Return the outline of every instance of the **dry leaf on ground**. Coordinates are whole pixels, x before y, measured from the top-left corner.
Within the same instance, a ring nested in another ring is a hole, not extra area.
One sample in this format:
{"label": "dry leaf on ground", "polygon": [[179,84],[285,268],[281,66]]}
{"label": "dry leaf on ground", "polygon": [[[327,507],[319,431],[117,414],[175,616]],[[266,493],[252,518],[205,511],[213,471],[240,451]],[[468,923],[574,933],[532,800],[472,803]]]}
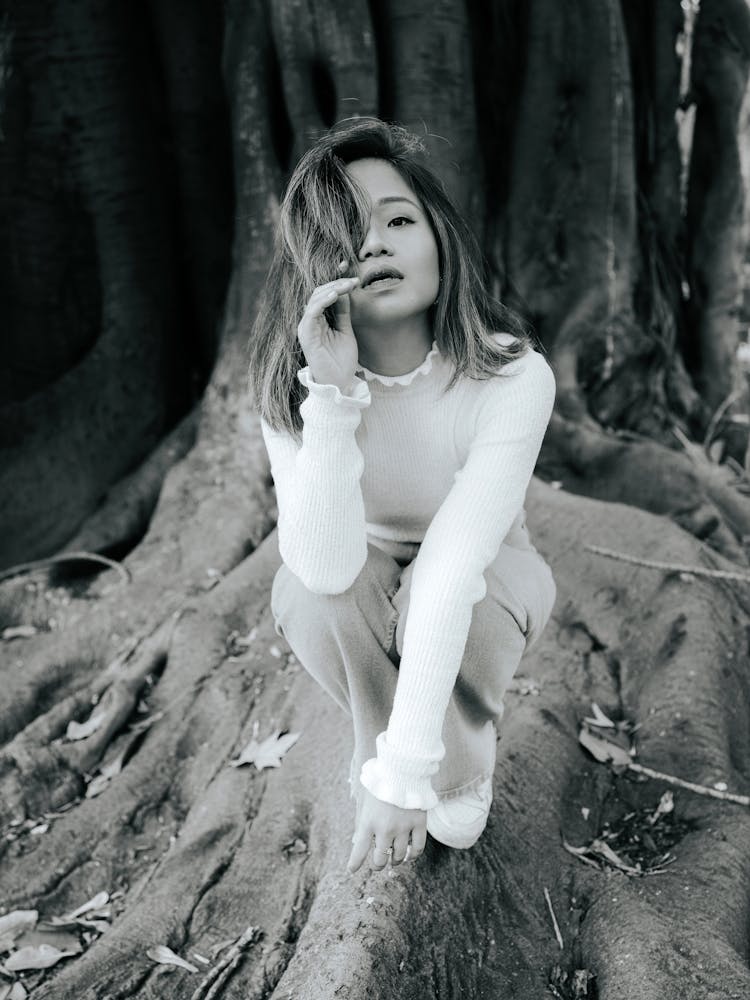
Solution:
{"label": "dry leaf on ground", "polygon": [[23,931],[36,925],[38,918],[38,910],[16,910],[0,917],[0,942],[8,939],[13,940],[20,935]]}
{"label": "dry leaf on ground", "polygon": [[56,964],[63,958],[78,955],[79,951],[67,950],[63,951],[49,944],[42,944],[34,946],[28,946],[20,949],[11,954],[5,962],[5,968],[12,972],[36,969],[46,969]]}
{"label": "dry leaf on ground", "polygon": [[196,966],[186,961],[179,956],[166,946],[160,945],[147,950],[146,955],[155,962],[159,964],[174,965],[185,969],[195,974],[200,971]]}
{"label": "dry leaf on ground", "polygon": [[5,984],[0,987],[0,1000],[26,1000],[28,994],[22,983],[18,979],[14,982]]}
{"label": "dry leaf on ground", "polygon": [[260,743],[254,738],[248,743],[237,758],[230,761],[230,766],[238,767],[244,764],[254,764],[258,770],[270,767],[279,767],[283,757],[299,738],[300,733],[283,733],[277,730]]}
{"label": "dry leaf on ground", "polygon": [[631,756],[629,751],[602,734],[593,732],[585,723],[581,728],[579,734],[579,741],[594,757],[598,761],[602,763],[610,763],[617,767],[627,768],[631,762]]}
{"label": "dry leaf on ground", "polygon": [[72,929],[55,925],[41,919],[36,926],[25,931],[15,942],[15,948],[18,949],[38,947],[43,945],[50,946],[61,952],[70,952],[78,954],[83,950],[77,928]]}
{"label": "dry leaf on ground", "polygon": [[20,638],[29,638],[35,636],[39,631],[35,626],[27,625],[21,625],[17,626],[11,626],[4,629],[2,633],[2,640],[10,640]]}
{"label": "dry leaf on ground", "polygon": [[604,714],[598,705],[595,702],[591,704],[593,717],[588,717],[583,720],[585,723],[602,728],[614,729],[616,724]]}
{"label": "dry leaf on ground", "polygon": [[101,711],[92,715],[83,723],[79,723],[74,720],[70,720],[65,734],[65,738],[70,741],[74,741],[84,739],[97,731],[106,719],[107,713]]}
{"label": "dry leaf on ground", "polygon": [[73,911],[65,915],[68,920],[73,920],[91,911],[99,910],[109,902],[110,897],[107,891],[102,890],[93,897]]}
{"label": "dry leaf on ground", "polygon": [[85,797],[92,798],[100,794],[107,786],[112,778],[120,774],[133,746],[142,736],[145,727],[140,726],[138,729],[134,729],[123,734],[113,743],[104,759],[99,766],[99,773],[95,775],[87,785]]}

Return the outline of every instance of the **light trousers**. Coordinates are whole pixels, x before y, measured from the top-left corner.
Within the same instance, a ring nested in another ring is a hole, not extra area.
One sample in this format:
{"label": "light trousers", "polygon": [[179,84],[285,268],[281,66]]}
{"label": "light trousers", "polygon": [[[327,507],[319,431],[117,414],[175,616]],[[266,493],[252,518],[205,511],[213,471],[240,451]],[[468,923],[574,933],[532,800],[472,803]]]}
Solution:
{"label": "light trousers", "polygon": [[[366,563],[352,586],[341,595],[314,594],[282,563],[274,578],[270,603],[277,633],[285,639],[302,665],[352,720],[354,745],[350,777],[353,796],[359,798],[359,772],[364,761],[375,755],[375,738],[387,728],[395,693],[409,603],[413,561],[404,566],[370,541]],[[431,783],[440,800],[457,795],[487,779],[494,772],[498,724],[503,714],[503,698],[524,654],[537,641],[551,614],[557,592],[550,568],[534,548],[522,549],[503,544],[494,562],[485,570],[487,595],[474,605],[470,629],[455,685],[442,724],[442,738],[446,752]]]}

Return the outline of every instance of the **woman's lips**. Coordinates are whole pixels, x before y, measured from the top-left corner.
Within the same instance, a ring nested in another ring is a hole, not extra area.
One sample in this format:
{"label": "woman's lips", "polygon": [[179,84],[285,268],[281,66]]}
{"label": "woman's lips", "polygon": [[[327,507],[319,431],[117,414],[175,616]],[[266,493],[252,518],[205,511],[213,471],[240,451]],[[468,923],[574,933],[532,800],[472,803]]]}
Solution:
{"label": "woman's lips", "polygon": [[362,276],[362,282],[361,287],[366,288],[375,283],[382,281],[387,278],[402,279],[403,275],[397,268],[384,264],[373,267],[367,273]]}
{"label": "woman's lips", "polygon": [[363,291],[373,291],[386,290],[394,287],[404,279],[394,276],[383,276],[385,277],[375,279],[364,286]]}

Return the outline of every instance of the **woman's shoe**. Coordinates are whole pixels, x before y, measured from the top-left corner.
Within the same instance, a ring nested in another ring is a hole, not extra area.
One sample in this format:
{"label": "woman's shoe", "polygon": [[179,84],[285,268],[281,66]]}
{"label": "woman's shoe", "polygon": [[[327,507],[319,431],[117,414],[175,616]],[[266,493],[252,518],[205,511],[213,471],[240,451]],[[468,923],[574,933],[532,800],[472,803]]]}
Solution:
{"label": "woman's shoe", "polygon": [[464,849],[471,847],[479,838],[486,826],[492,801],[492,777],[463,794],[440,801],[437,806],[427,811],[426,822],[427,832],[436,840],[449,847]]}

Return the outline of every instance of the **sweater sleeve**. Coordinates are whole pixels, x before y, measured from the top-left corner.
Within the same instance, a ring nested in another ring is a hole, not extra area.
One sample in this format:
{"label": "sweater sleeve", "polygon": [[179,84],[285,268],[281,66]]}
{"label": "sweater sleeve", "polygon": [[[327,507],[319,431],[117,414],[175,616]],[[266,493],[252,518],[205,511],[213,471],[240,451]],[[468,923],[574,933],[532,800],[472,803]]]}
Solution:
{"label": "sweater sleeve", "polygon": [[445,752],[441,737],[444,716],[459,671],[471,623],[473,606],[487,595],[484,571],[493,561],[523,503],[554,404],[555,384],[553,372],[541,354],[530,350],[482,388],[470,418],[473,435],[466,462],[454,477],[454,484],[433,518],[415,561],[396,692],[387,730],[376,737],[377,756],[364,763],[360,782],[376,797],[404,808],[429,809],[438,803],[430,780]]}
{"label": "sweater sleeve", "polygon": [[368,557],[364,507],[360,481],[364,468],[364,460],[355,438],[355,432],[360,422],[362,409],[370,405],[371,397],[367,382],[355,376],[349,395],[343,395],[337,386],[317,384],[312,378],[308,366],[298,372],[299,381],[308,388],[309,394],[300,407],[303,424],[301,447],[289,433],[275,431],[262,419],[261,426],[277,494],[279,551],[285,564],[315,594],[341,594],[353,584]]}

